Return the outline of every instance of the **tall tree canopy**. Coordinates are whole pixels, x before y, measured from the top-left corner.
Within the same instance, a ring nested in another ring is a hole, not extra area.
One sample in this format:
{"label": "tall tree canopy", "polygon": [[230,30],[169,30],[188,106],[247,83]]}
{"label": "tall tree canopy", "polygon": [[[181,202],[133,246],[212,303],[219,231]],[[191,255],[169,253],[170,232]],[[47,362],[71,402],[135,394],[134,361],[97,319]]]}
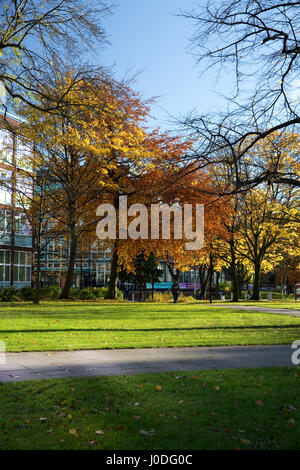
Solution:
{"label": "tall tree canopy", "polygon": [[246,190],[267,180],[292,186],[300,186],[299,177],[299,167],[294,167],[290,170],[282,171],[279,166],[267,167],[262,160],[255,168],[255,174],[249,175],[242,170],[255,145],[277,131],[287,130],[292,133],[300,127],[300,94],[299,71],[300,45],[300,1],[263,0],[217,1],[207,0],[196,5],[192,11],[182,13],[188,18],[192,20],[195,26],[195,31],[192,40],[192,50],[198,61],[208,68],[216,66],[223,72],[222,78],[232,71],[235,76],[236,85],[234,96],[229,97],[227,110],[208,115],[191,113],[183,122],[193,134],[199,137],[199,147],[194,156],[200,165],[208,165],[217,161],[226,161],[229,153],[234,167],[234,177],[233,182],[237,191]]}
{"label": "tall tree canopy", "polygon": [[15,102],[20,100],[38,108],[42,106],[44,110],[53,111],[62,105],[64,94],[59,102],[51,100],[51,95],[46,102],[41,103],[38,97],[46,90],[40,86],[52,76],[57,64],[61,64],[72,60],[73,65],[80,56],[81,63],[85,63],[82,52],[91,51],[95,45],[99,46],[105,39],[103,24],[103,17],[111,11],[111,6],[103,0],[85,0],[81,2],[74,0],[0,0],[0,82],[2,86],[2,93],[6,94]]}

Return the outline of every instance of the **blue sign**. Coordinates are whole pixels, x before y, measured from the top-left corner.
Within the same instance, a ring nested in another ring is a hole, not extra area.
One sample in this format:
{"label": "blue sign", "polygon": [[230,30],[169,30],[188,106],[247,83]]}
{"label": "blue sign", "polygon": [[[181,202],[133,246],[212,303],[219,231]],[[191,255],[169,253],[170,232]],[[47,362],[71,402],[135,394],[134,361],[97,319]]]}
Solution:
{"label": "blue sign", "polygon": [[[173,284],[173,282],[158,282],[154,283],[154,289],[158,290],[161,289],[165,290],[167,289],[171,289]],[[152,284],[150,283],[146,283],[146,288],[148,289],[152,289]]]}

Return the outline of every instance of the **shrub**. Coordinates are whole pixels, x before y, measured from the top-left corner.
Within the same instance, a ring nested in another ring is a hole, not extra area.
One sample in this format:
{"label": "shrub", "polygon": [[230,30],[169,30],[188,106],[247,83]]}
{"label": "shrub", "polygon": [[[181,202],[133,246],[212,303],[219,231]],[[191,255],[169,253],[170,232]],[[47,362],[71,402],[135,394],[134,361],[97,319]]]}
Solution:
{"label": "shrub", "polygon": [[18,293],[16,289],[12,287],[8,287],[10,288],[1,288],[0,291],[0,300],[3,302],[10,302],[14,301],[19,300]]}
{"label": "shrub", "polygon": [[123,300],[123,294],[121,290],[117,289],[117,299],[119,300]]}
{"label": "shrub", "polygon": [[[174,301],[173,296],[171,292],[169,291],[165,291],[163,292],[154,292],[154,302],[165,303],[175,302]],[[197,302],[197,300],[191,295],[183,295],[181,292],[178,299],[178,303],[190,303]],[[152,302],[152,296],[148,299],[148,301]]]}
{"label": "shrub", "polygon": [[19,291],[19,295],[21,299],[27,301],[31,301],[34,299],[35,295],[35,289],[34,289],[29,286],[25,286]]}
{"label": "shrub", "polygon": [[40,299],[43,300],[54,300],[58,299],[61,293],[61,289],[57,286],[50,286],[46,287],[41,287],[40,290]]}
{"label": "shrub", "polygon": [[[172,302],[173,301],[173,297],[171,292],[167,291],[163,291],[165,292],[154,292],[154,297],[153,301],[155,302],[164,303]],[[150,300],[152,300],[151,298]]]}
{"label": "shrub", "polygon": [[81,300],[89,300],[96,299],[97,297],[96,292],[91,288],[84,288],[78,291],[78,298]]}

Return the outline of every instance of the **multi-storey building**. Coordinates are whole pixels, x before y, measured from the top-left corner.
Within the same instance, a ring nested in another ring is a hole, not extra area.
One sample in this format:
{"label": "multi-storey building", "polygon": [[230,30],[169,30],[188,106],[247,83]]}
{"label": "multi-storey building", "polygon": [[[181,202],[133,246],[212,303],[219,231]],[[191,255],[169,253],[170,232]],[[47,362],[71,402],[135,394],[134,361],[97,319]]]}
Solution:
{"label": "multi-storey building", "polygon": [[32,284],[32,272],[33,254],[31,230],[26,217],[22,208],[18,206],[18,199],[17,194],[20,189],[23,193],[30,191],[30,180],[20,175],[20,169],[30,150],[29,146],[24,144],[17,136],[16,130],[21,120],[12,115],[6,115],[0,114],[0,288],[12,286],[19,288]]}

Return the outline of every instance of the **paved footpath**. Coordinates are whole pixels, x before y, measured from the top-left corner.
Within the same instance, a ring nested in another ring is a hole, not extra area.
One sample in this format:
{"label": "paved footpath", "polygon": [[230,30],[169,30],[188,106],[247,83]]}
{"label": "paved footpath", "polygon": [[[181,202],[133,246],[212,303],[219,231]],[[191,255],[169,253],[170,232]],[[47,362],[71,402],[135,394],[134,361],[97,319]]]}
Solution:
{"label": "paved footpath", "polygon": [[0,365],[0,382],[14,382],[24,380],[77,377],[85,377],[107,375],[127,375],[151,372],[178,371],[203,369],[201,370],[248,367],[252,368],[278,366],[292,366],[291,358],[292,350],[290,345],[266,345],[262,346],[201,347],[175,348],[135,349],[111,350],[94,350],[42,352],[6,353],[6,364]]}
{"label": "paved footpath", "polygon": [[290,315],[291,316],[300,317],[300,310],[299,310],[284,308],[269,307],[245,305],[232,305],[229,303],[224,304],[220,304],[212,303],[213,304],[208,304],[208,306],[216,308],[226,308],[242,310],[249,311],[253,311],[269,313],[278,314]]}

